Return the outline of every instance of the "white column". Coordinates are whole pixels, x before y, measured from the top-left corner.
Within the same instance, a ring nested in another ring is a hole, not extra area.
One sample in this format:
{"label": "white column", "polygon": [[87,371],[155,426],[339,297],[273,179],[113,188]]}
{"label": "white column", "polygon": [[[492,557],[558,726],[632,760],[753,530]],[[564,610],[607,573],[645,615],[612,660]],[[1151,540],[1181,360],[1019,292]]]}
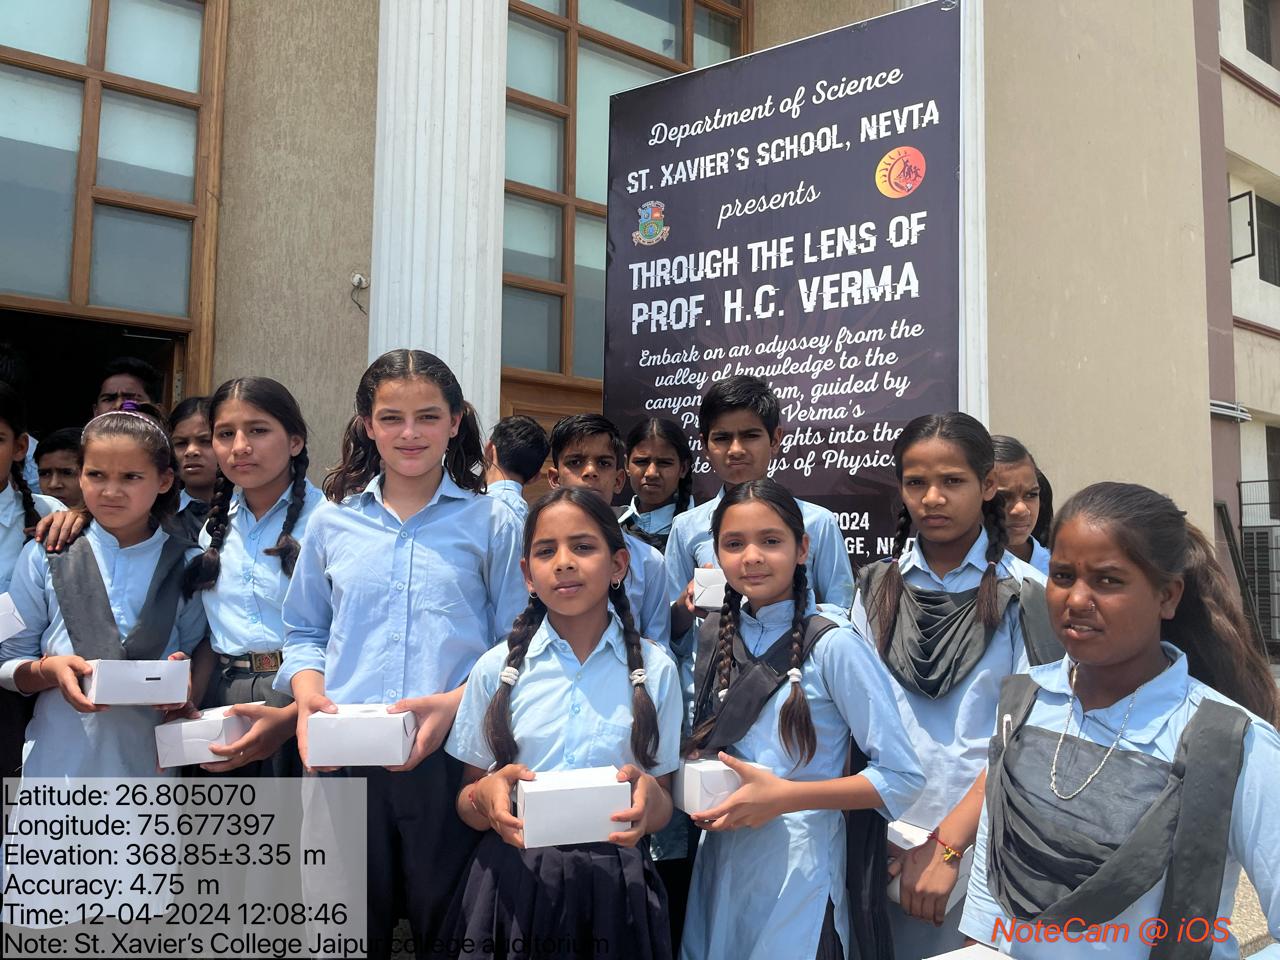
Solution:
{"label": "white column", "polygon": [[501,297],[507,0],[380,0],[380,13],[369,347],[370,360],[394,347],[423,349],[442,357],[451,367],[487,429],[498,419],[501,365]]}
{"label": "white column", "polygon": [[961,158],[960,196],[961,236],[960,291],[960,409],[989,424],[987,309],[986,199],[984,0],[960,0],[963,19],[961,47]]}

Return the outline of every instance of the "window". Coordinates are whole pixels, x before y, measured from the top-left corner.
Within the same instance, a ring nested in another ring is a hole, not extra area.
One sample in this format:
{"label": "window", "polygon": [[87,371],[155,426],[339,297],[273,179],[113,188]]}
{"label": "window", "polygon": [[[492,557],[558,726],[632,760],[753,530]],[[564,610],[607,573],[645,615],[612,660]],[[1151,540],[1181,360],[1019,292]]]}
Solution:
{"label": "window", "polygon": [[1271,284],[1280,285],[1280,206],[1269,201],[1260,196],[1256,196],[1257,246],[1260,279]]}
{"label": "window", "polygon": [[609,97],[616,92],[739,55],[747,46],[749,4],[732,0],[510,0],[507,62],[506,187],[504,221],[502,361],[505,381],[569,383],[598,395],[603,370],[605,227]]}
{"label": "window", "polygon": [[1265,429],[1267,467],[1268,497],[1270,518],[1274,520],[1280,520],[1280,427],[1268,426]]}
{"label": "window", "polygon": [[8,0],[0,6],[0,295],[0,308],[126,323],[187,336],[186,362],[202,372],[210,367],[212,312],[206,275],[211,276],[212,235],[220,101],[221,51],[225,38],[227,0],[31,0]]}
{"label": "window", "polygon": [[1272,55],[1275,48],[1275,37],[1273,32],[1276,22],[1275,0],[1244,0],[1245,37],[1247,50],[1269,64],[1276,65]]}

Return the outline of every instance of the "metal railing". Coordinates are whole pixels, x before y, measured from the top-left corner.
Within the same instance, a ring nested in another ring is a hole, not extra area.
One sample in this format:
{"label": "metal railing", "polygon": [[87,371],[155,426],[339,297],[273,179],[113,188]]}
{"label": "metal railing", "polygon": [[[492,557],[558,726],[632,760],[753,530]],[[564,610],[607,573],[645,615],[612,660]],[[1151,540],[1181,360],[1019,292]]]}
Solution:
{"label": "metal railing", "polygon": [[1263,636],[1274,655],[1280,654],[1280,479],[1274,480],[1240,481],[1239,486],[1241,527],[1241,552],[1244,577],[1247,581],[1256,617]]}

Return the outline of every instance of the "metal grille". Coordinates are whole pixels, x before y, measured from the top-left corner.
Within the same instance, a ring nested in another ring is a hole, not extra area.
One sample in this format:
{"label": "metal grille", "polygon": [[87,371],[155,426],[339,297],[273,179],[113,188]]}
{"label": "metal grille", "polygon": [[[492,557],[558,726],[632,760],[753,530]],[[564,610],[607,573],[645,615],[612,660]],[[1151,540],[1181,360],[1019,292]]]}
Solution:
{"label": "metal grille", "polygon": [[1250,585],[1258,621],[1264,636],[1273,649],[1280,648],[1280,518],[1280,479],[1273,480],[1245,481],[1240,483],[1241,547],[1245,575]]}

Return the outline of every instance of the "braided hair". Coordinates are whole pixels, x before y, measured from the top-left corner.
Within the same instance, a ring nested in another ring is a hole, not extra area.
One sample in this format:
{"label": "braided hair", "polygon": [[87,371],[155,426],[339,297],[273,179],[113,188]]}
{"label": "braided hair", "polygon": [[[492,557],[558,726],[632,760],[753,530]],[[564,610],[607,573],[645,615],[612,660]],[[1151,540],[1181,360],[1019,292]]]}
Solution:
{"label": "braided hair", "polygon": [[[7,425],[15,440],[27,433],[27,420],[25,404],[17,390],[6,382],[0,381],[0,421]],[[40,518],[32,493],[24,475],[24,459],[15,457],[11,463],[8,480],[19,494],[23,511],[23,525],[27,528],[35,526]]]}
{"label": "braided hair", "polygon": [[635,447],[648,440],[659,440],[671,446],[675,453],[684,472],[679,480],[674,501],[676,515],[686,511],[693,503],[693,457],[689,442],[683,430],[673,420],[655,417],[642,420],[633,427],[626,439],[626,453],[629,458]]}
{"label": "braided hair", "polygon": [[[718,553],[721,526],[725,515],[732,506],[749,501],[762,502],[774,510],[794,536],[798,547],[805,534],[803,515],[794,498],[780,485],[769,478],[748,482],[726,492],[712,517],[712,530]],[[808,703],[801,684],[792,681],[789,694],[779,713],[779,736],[787,752],[798,759],[797,767],[807,764],[816,753],[817,738]],[[716,690],[722,697],[730,686],[734,639],[738,636],[742,595],[730,585],[726,585],[715,654]],[[793,615],[788,635],[790,639],[790,669],[801,670],[805,661],[804,640],[807,617],[808,578],[805,564],[799,562],[794,569],[792,589]],[[692,734],[685,746],[685,753],[704,750],[715,725],[715,716],[705,719]]]}
{"label": "braided hair", "polygon": [[[894,443],[893,452],[895,473],[900,486],[903,479],[903,460],[908,449],[917,443],[935,438],[945,440],[958,447],[981,485],[990,474],[995,464],[995,452],[990,434],[978,420],[964,413],[953,412],[921,416],[908,423]],[[874,594],[868,598],[868,615],[878,636],[878,646],[882,653],[886,650],[895,625],[900,601],[905,585],[898,561],[904,549],[914,520],[904,502],[899,510],[890,565]],[[1007,547],[1007,534],[1004,515],[1004,496],[998,492],[992,499],[982,502],[981,523],[989,538],[985,558],[987,565],[980,582],[976,606],[978,617],[987,629],[994,629],[999,623],[1000,613],[997,597],[998,575],[997,567]]]}
{"label": "braided hair", "polygon": [[[532,506],[524,528],[523,556],[527,564],[540,515],[547,508],[560,503],[568,503],[580,509],[598,528],[611,554],[626,548],[621,530],[607,504],[594,493],[576,488],[560,487],[543,496]],[[485,736],[499,768],[515,761],[518,755],[518,746],[511,725],[510,702],[513,684],[500,682],[486,710],[484,721]],[[647,770],[655,765],[659,744],[657,709],[644,683],[633,684],[631,750],[638,764]],[[547,616],[547,607],[537,594],[531,594],[526,608],[516,618],[507,639],[507,656],[503,666],[520,670],[523,666],[529,643]],[[608,597],[622,626],[629,673],[644,669],[642,641],[634,623],[624,581],[617,586],[610,585]]]}
{"label": "braided hair", "polygon": [[[289,499],[280,535],[275,545],[265,550],[265,554],[279,558],[283,572],[291,577],[301,548],[292,532],[305,506],[306,496],[306,477],[309,461],[306,445],[307,427],[297,402],[290,392],[279,382],[266,377],[246,377],[225,381],[210,398],[208,416],[212,427],[222,406],[233,399],[244,402],[277,421],[288,435],[303,439],[302,449],[291,457]],[[188,597],[199,591],[215,587],[220,573],[220,555],[229,527],[229,508],[235,486],[218,466],[215,477],[214,490],[205,526],[210,539],[210,546],[189,564],[184,576],[184,589]]]}

